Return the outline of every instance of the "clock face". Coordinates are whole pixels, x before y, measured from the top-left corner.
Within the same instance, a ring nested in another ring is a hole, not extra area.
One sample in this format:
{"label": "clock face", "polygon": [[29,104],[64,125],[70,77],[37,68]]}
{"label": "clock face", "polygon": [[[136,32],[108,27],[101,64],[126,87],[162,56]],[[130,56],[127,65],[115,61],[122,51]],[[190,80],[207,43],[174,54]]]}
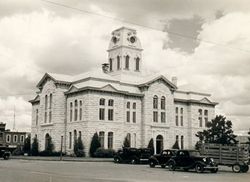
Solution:
{"label": "clock face", "polygon": [[115,36],[112,37],[112,41],[115,45],[117,43],[119,39]]}
{"label": "clock face", "polygon": [[136,39],[136,37],[135,36],[131,36],[129,40],[131,43],[135,43]]}

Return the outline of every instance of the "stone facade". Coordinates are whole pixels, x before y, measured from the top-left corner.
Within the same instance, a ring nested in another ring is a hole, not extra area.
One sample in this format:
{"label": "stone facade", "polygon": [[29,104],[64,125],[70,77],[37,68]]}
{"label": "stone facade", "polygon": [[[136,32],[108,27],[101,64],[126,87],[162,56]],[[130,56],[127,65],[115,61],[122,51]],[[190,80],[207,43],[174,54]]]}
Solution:
{"label": "stone facade", "polygon": [[[87,155],[93,134],[96,132],[102,135],[100,139],[104,148],[112,148],[116,150],[122,147],[125,137],[129,137],[131,147],[147,147],[150,139],[153,138],[157,153],[164,148],[171,148],[177,139],[180,147],[189,149],[193,148],[197,140],[194,134],[198,131],[205,129],[205,120],[211,120],[214,116],[214,110],[216,103],[211,101],[209,94],[192,91],[177,85],[176,78],[172,81],[161,75],[144,75],[142,68],[142,48],[135,30],[123,27],[112,32],[112,36],[108,51],[109,56],[109,69],[98,70],[74,76],[46,73],[37,86],[39,90],[36,98],[30,101],[32,104],[32,127],[31,138],[37,137],[39,142],[39,150],[44,150],[46,143],[46,136],[50,135],[55,146],[55,150],[59,152],[62,141],[63,151],[69,154],[73,152],[74,139],[80,136],[85,146],[85,151]],[[103,106],[101,100],[105,102]]]}

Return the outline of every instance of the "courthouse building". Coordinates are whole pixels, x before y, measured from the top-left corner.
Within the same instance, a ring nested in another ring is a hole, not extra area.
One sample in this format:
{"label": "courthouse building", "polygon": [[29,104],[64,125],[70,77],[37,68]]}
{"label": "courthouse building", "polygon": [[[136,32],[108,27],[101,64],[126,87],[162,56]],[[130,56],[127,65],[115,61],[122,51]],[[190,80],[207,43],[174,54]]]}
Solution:
{"label": "courthouse building", "polygon": [[39,142],[39,150],[44,150],[49,136],[50,135],[55,146],[55,150],[59,151],[61,144],[61,137],[63,140],[63,150],[69,154],[73,152],[73,147],[74,139],[80,136],[85,146],[86,153],[88,153],[91,140],[94,133],[98,133],[102,147],[116,149],[121,148],[125,137],[129,139],[131,147],[146,147],[152,137],[157,154],[163,149],[172,147],[176,140],[181,148],[192,149],[197,141],[196,132],[205,129],[206,123],[214,117],[214,110],[217,103],[213,102],[210,94],[204,93],[194,90],[190,90],[187,85],[183,86],[177,85],[177,78],[168,79],[161,74],[147,75],[143,74],[143,64],[142,49],[140,41],[135,29],[123,27],[112,32],[108,50],[108,58],[107,63],[102,65],[102,69],[98,69],[75,76],[47,73],[42,78],[37,85],[38,91],[36,97],[30,101],[32,105],[32,128],[31,138],[37,137]]}

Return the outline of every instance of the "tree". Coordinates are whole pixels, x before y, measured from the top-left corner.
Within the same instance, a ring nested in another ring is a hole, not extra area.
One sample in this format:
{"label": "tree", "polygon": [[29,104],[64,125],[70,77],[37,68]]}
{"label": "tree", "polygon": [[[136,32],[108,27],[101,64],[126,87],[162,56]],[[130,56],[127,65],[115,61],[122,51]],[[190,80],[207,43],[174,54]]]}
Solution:
{"label": "tree", "polygon": [[38,140],[36,136],[35,138],[34,136],[32,145],[31,150],[31,155],[33,156],[37,156],[39,154],[38,145]]}
{"label": "tree", "polygon": [[148,147],[146,148],[149,148],[151,152],[152,156],[153,155],[155,150],[154,149],[154,145],[153,138],[151,138],[148,144]]}
{"label": "tree", "polygon": [[24,145],[23,149],[24,153],[28,153],[29,155],[31,148],[31,137],[29,134],[27,138],[26,137],[24,141]]}
{"label": "tree", "polygon": [[94,157],[94,154],[99,147],[101,147],[101,146],[97,132],[93,135],[90,147],[90,149],[89,153],[91,157]]}
{"label": "tree", "polygon": [[232,122],[230,120],[226,120],[226,117],[219,115],[220,116],[216,116],[212,121],[207,123],[207,125],[208,129],[199,132],[198,131],[196,135],[199,139],[199,142],[202,143],[208,143],[227,144],[236,144],[237,142],[236,138],[237,136],[233,134],[232,126]]}
{"label": "tree", "polygon": [[124,138],[123,147],[130,147],[130,142],[127,136]]}
{"label": "tree", "polygon": [[74,148],[74,154],[78,157],[85,157],[84,146],[81,138],[80,135],[76,141],[75,139]]}
{"label": "tree", "polygon": [[180,149],[177,139],[176,141],[172,147],[172,149]]}
{"label": "tree", "polygon": [[49,136],[47,142],[47,144],[45,148],[45,151],[49,153],[47,154],[52,154],[54,149],[54,144],[53,144],[51,136]]}

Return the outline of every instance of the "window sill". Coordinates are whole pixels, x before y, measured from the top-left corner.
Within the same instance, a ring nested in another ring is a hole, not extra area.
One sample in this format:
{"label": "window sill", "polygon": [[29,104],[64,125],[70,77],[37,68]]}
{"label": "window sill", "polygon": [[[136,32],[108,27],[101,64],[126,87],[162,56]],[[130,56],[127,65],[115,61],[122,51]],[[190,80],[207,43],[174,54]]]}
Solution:
{"label": "window sill", "polygon": [[53,123],[44,123],[42,124],[39,125],[43,127],[49,126],[53,126],[55,124]]}

